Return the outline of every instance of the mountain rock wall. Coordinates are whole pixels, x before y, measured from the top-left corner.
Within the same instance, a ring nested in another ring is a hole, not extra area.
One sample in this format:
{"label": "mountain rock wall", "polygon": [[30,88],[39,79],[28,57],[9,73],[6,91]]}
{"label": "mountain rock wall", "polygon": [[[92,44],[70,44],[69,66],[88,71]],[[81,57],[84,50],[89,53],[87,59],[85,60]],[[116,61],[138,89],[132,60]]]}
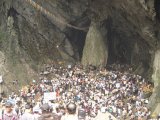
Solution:
{"label": "mountain rock wall", "polygon": [[[103,66],[107,64],[117,63],[128,64],[132,65],[134,72],[143,76],[148,80],[154,82],[155,86],[154,93],[151,98],[150,106],[155,106],[159,101],[159,94],[158,94],[160,82],[159,76],[160,72],[159,64],[160,34],[160,5],[159,0],[80,0],[82,1],[74,0],[32,0],[41,6],[43,6],[43,12],[34,7],[24,0],[1,0],[0,5],[0,74],[3,75],[5,80],[9,82],[15,79],[22,81],[22,84],[28,82],[33,78],[37,78],[37,73],[42,65],[48,63],[52,63],[56,61],[81,62],[85,65],[92,64],[98,66]],[[96,27],[91,23],[96,23]],[[51,14],[47,14],[48,10]]]}

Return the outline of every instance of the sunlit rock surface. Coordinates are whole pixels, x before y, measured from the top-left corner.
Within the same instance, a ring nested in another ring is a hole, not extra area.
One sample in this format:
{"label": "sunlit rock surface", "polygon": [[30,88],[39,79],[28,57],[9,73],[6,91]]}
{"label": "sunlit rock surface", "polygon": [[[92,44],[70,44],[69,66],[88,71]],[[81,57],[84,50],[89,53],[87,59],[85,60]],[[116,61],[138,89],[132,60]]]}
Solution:
{"label": "sunlit rock surface", "polygon": [[105,40],[105,36],[103,35],[103,31],[100,30],[101,27],[95,23],[92,23],[89,29],[88,33],[86,37],[86,40],[83,52],[82,63],[84,65],[88,65],[101,66],[105,66],[107,64],[108,54],[107,44],[106,45],[105,41],[107,42],[107,37],[106,40]]}

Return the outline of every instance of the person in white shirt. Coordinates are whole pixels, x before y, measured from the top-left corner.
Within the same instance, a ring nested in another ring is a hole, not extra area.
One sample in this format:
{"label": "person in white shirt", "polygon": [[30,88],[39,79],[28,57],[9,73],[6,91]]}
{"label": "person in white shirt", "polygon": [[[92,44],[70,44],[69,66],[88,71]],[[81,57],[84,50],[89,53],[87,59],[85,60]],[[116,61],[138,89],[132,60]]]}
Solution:
{"label": "person in white shirt", "polygon": [[32,112],[32,108],[30,104],[26,104],[25,107],[25,111],[23,115],[21,116],[20,120],[35,120],[33,115]]}
{"label": "person in white shirt", "polygon": [[39,106],[35,106],[33,109],[33,115],[35,120],[39,120],[38,119],[40,116],[41,110]]}
{"label": "person in white shirt", "polygon": [[64,116],[62,116],[61,120],[78,120],[78,117],[76,113],[76,108],[77,108],[76,104],[72,103],[70,103],[66,106],[67,112],[68,113]]}

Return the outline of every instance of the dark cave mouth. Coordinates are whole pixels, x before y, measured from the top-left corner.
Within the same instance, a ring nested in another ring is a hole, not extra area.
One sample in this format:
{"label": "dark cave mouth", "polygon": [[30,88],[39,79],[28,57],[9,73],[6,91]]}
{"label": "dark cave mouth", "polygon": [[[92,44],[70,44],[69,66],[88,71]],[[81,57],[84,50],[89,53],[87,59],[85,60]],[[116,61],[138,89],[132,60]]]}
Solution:
{"label": "dark cave mouth", "polygon": [[[141,75],[142,76],[147,79],[150,79],[151,65],[150,66],[151,60],[151,55],[149,51],[150,51],[150,49],[147,44],[141,37],[137,35],[136,37],[138,38],[137,40],[133,38],[134,39],[123,39],[126,38],[125,34],[121,37],[118,35],[120,34],[113,31],[109,31],[112,33],[109,35],[108,35],[109,37],[107,45],[108,45],[108,55],[107,66],[115,64],[125,65],[130,66],[135,74]],[[83,49],[85,44],[85,40],[86,34],[84,35],[84,39],[79,40],[77,44],[81,43],[81,40],[83,40],[83,44],[81,45],[79,50],[81,54],[82,52],[83,54]],[[139,49],[139,52],[137,52],[137,49]],[[81,35],[80,33],[79,35]]]}
{"label": "dark cave mouth", "polygon": [[86,32],[82,31],[75,31],[74,30],[73,35],[75,37],[71,38],[71,41],[75,44],[77,51],[79,55],[79,60],[81,60],[83,54],[83,50],[85,45],[85,41],[87,34]]}
{"label": "dark cave mouth", "polygon": [[[106,67],[108,65],[116,64],[127,65],[131,66],[137,73],[143,76],[147,76],[144,78],[150,78],[150,73],[151,69],[152,69],[150,64],[152,59],[151,56],[150,52],[150,48],[146,41],[138,34],[137,35],[136,31],[129,31],[127,32],[122,29],[120,31],[114,28],[118,24],[120,28],[124,26],[122,25],[117,23],[117,21],[114,21],[113,23],[113,18],[110,18],[110,19],[103,21],[103,26],[100,27],[104,27],[106,28],[102,30],[107,30],[107,35],[104,37],[106,41],[106,46],[108,46],[108,58]],[[70,38],[71,42],[75,43],[75,46],[77,50],[79,55],[79,60],[78,58],[77,62],[80,62],[82,58],[83,54],[83,50],[85,45],[85,41],[86,39],[87,33],[82,31],[72,30],[73,31],[69,31],[70,35],[68,38]],[[133,29],[129,27],[128,30]]]}
{"label": "dark cave mouth", "polygon": [[[112,35],[110,39],[106,42],[106,44],[108,47],[108,60],[107,64],[115,64],[113,63],[122,64],[131,64],[131,53],[133,48],[132,47],[132,42],[128,41],[130,42],[121,39],[117,41],[112,39]],[[85,45],[85,41],[86,39],[87,33],[82,31],[76,31],[72,32],[73,36],[71,38],[72,42],[74,43],[77,48],[76,48],[80,58],[79,60],[81,60],[83,55],[83,50]]]}

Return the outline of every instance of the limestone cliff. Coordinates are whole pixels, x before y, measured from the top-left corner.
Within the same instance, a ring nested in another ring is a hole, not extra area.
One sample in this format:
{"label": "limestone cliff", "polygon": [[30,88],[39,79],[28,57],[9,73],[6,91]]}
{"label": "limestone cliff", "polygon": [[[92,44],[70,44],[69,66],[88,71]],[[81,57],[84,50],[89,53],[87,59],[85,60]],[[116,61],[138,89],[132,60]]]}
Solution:
{"label": "limestone cliff", "polygon": [[[152,95],[150,99],[151,100],[150,105],[152,109],[153,110],[156,106],[157,105],[160,103],[160,92],[159,94],[160,88],[160,50],[158,50],[160,49],[156,50],[153,63],[153,73],[152,78],[154,83],[154,87],[155,87]],[[155,111],[156,113],[157,115],[159,111]]]}
{"label": "limestone cliff", "polygon": [[[42,65],[46,63],[52,63],[56,61],[62,60],[66,60],[70,62],[74,62],[79,59],[79,53],[78,49],[72,47],[76,43],[73,41],[77,41],[81,38],[74,38],[76,39],[71,38],[72,34],[79,34],[83,36],[87,33],[82,31],[82,32],[77,30],[72,32],[72,28],[67,27],[66,22],[68,23],[72,22],[78,24],[77,27],[89,26],[90,21],[87,17],[82,14],[86,9],[86,5],[79,6],[78,2],[73,2],[67,1],[64,5],[64,1],[34,1],[39,5],[43,6],[44,9],[50,11],[56,18],[54,19],[50,16],[49,16],[38,10],[31,5],[25,0],[0,0],[0,7],[0,36],[1,54],[0,59],[2,59],[3,65],[0,69],[0,75],[1,73],[6,81],[11,81],[15,79],[19,80],[23,83],[28,82],[32,79],[37,77],[37,72],[40,71]],[[57,20],[60,20],[64,22],[64,24],[59,23]],[[3,61],[5,57],[5,63]],[[84,2],[82,0],[82,5]],[[76,9],[73,11],[74,7]]]}

